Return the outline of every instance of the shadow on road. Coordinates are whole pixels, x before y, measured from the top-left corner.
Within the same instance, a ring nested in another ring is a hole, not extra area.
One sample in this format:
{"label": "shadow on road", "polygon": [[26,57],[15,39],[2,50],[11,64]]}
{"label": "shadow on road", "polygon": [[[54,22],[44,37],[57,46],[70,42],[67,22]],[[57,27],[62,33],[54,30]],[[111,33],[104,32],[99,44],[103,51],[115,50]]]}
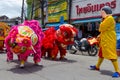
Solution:
{"label": "shadow on road", "polygon": [[62,62],[72,63],[76,62],[78,61],[74,60],[68,59],[66,60],[58,60]]}
{"label": "shadow on road", "polygon": [[33,63],[27,62],[25,63],[25,67],[24,68],[20,68],[19,66],[19,62],[20,61],[16,60],[11,61],[17,63],[17,65],[7,71],[10,71],[14,73],[23,74],[28,74],[36,72],[42,70],[42,68],[45,66],[41,65],[36,65]]}
{"label": "shadow on road", "polygon": [[[89,52],[84,52],[78,51],[75,53],[69,51],[69,54],[75,55],[86,56],[90,56],[88,53]],[[92,57],[96,57],[98,55],[96,54],[95,56],[91,56]]]}
{"label": "shadow on road", "polygon": [[58,58],[55,60],[53,60],[49,58],[42,58],[42,59],[51,61],[62,62],[66,62],[71,63],[78,62],[75,60],[68,59],[66,58],[61,60]]}
{"label": "shadow on road", "polygon": [[102,75],[106,75],[110,76],[114,73],[112,71],[104,70],[100,70],[100,71]]}

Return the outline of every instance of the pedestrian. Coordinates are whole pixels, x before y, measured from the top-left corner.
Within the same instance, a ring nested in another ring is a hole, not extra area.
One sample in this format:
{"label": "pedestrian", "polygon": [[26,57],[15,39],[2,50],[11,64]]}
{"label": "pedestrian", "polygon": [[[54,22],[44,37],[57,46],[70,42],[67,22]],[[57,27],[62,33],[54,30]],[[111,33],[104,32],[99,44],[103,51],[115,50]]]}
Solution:
{"label": "pedestrian", "polygon": [[79,41],[82,37],[82,27],[81,25],[78,29],[78,35],[77,36]]}
{"label": "pedestrian", "polygon": [[118,58],[116,50],[116,38],[115,25],[115,21],[112,15],[112,11],[110,7],[108,6],[104,6],[101,10],[102,21],[101,21],[99,29],[100,34],[99,37],[100,38],[99,45],[99,52],[98,56],[99,56],[97,64],[95,65],[90,66],[90,69],[95,70],[99,70],[102,62],[103,62],[104,59],[107,59],[111,61],[114,67],[115,71],[115,73],[113,73],[112,77],[120,77],[120,72],[118,64]]}

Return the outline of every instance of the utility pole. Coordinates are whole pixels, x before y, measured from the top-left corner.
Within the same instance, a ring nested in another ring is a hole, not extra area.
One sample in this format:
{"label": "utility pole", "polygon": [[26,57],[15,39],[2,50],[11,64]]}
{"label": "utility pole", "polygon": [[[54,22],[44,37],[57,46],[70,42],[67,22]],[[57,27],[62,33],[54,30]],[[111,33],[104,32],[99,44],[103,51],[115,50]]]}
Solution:
{"label": "utility pole", "polygon": [[41,0],[41,13],[42,17],[41,15],[42,21],[42,27],[44,28],[45,27],[44,24],[44,0]]}
{"label": "utility pole", "polygon": [[32,8],[31,15],[31,19],[33,19],[34,9],[34,0],[32,2]]}
{"label": "utility pole", "polygon": [[68,0],[69,2],[68,1],[69,5],[69,11],[68,22],[70,25],[71,21],[71,12],[72,4],[72,0]]}
{"label": "utility pole", "polygon": [[21,24],[23,22],[24,10],[24,0],[22,0],[22,5],[21,16]]}

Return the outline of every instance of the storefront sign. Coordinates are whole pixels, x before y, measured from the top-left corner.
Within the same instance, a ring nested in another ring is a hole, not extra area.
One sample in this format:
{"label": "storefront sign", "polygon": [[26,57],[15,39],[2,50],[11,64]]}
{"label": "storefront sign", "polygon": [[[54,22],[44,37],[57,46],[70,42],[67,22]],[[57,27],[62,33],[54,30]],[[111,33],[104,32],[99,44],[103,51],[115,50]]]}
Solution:
{"label": "storefront sign", "polygon": [[95,17],[100,16],[100,11],[102,7],[106,5],[106,6],[110,6],[112,8],[113,12],[113,14],[120,14],[120,7],[119,9],[120,5],[120,0],[74,0],[72,4],[72,19],[83,18],[91,17]]}
{"label": "storefront sign", "polygon": [[60,0],[58,1],[55,3],[56,2],[49,4],[48,9],[48,22],[59,22],[60,21],[60,17],[63,16],[65,21],[66,20],[67,20],[68,17],[67,14],[68,16],[67,11],[67,1],[65,0]]}
{"label": "storefront sign", "polygon": [[80,5],[76,5],[76,11],[77,15],[80,15],[82,13],[87,13],[91,12],[100,11],[102,7],[106,5],[109,6],[114,9],[115,7],[116,9],[116,0],[112,0],[114,1],[102,3],[100,4],[96,4],[92,5],[92,3],[87,4],[87,6],[83,7],[78,6]]}

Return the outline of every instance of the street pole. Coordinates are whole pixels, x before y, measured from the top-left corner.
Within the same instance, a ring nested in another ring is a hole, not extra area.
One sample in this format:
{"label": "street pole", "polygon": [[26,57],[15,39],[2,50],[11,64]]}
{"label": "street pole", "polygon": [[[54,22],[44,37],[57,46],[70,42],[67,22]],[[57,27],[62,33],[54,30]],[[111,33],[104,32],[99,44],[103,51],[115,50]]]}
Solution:
{"label": "street pole", "polygon": [[42,21],[42,27],[44,28],[45,27],[44,24],[44,0],[41,0],[41,13],[42,17],[41,15]]}
{"label": "street pole", "polygon": [[32,2],[32,8],[31,15],[31,19],[33,19],[33,16],[34,12],[33,14],[34,10],[34,0]]}
{"label": "street pole", "polygon": [[23,22],[23,18],[24,12],[24,0],[22,0],[22,5],[21,16],[21,24]]}
{"label": "street pole", "polygon": [[68,23],[71,24],[71,12],[72,4],[72,0],[68,0],[69,2],[68,1],[69,5],[69,14],[68,19]]}

